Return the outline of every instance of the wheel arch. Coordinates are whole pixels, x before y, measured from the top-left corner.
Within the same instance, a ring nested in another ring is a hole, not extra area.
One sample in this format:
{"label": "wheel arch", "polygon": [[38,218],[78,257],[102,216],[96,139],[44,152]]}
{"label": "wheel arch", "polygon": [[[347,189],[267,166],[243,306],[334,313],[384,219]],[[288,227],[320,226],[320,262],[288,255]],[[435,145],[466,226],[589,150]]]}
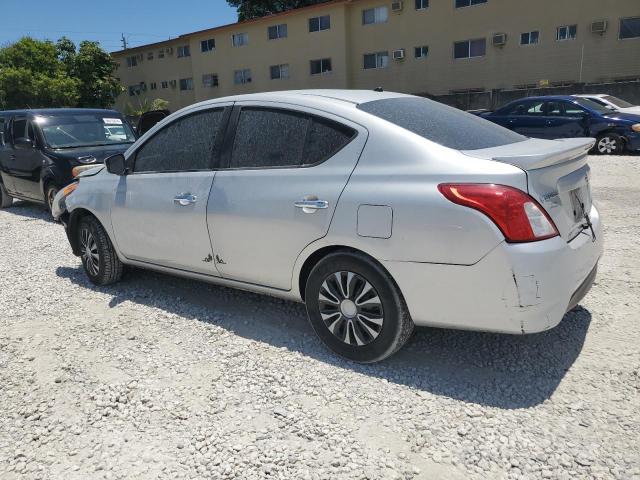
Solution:
{"label": "wheel arch", "polygon": [[73,251],[74,255],[79,256],[81,253],[77,235],[80,222],[82,219],[90,216],[95,218],[104,228],[104,226],[98,217],[88,209],[80,207],[73,210],[69,215],[67,230],[68,239]]}

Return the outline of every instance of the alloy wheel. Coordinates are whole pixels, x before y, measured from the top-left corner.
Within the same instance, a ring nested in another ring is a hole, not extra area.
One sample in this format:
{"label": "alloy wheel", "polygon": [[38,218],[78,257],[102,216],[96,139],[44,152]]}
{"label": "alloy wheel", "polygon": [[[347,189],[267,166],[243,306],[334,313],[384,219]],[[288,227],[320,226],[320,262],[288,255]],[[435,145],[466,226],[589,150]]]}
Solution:
{"label": "alloy wheel", "polygon": [[617,139],[606,136],[601,138],[598,144],[598,151],[602,154],[608,154],[615,153],[618,148],[618,144]]}
{"label": "alloy wheel", "polygon": [[325,325],[330,332],[344,343],[354,346],[362,346],[373,342],[381,332],[384,321],[384,313],[381,299],[373,286],[361,275],[348,271],[339,271],[327,276],[321,286],[318,296],[318,300],[321,317]]}
{"label": "alloy wheel", "polygon": [[47,204],[49,208],[49,211],[53,211],[52,210],[54,199],[55,197],[58,192],[58,189],[54,187],[47,189]]}
{"label": "alloy wheel", "polygon": [[84,228],[81,231],[81,246],[82,258],[89,273],[94,276],[98,274],[99,270],[99,258],[98,247],[92,234],[88,229]]}

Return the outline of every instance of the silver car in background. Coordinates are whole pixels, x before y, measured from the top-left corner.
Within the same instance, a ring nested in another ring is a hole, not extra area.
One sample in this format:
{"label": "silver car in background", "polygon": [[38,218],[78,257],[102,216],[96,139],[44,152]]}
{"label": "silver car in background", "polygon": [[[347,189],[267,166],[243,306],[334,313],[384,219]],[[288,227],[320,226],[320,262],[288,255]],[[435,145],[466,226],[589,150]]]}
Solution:
{"label": "silver car in background", "polygon": [[601,220],[591,198],[587,154],[594,139],[539,140],[527,138],[472,115],[423,98],[389,92],[327,90],[268,93],[222,98],[196,104],[171,115],[145,134],[124,154],[107,159],[106,166],[81,173],[79,181],[57,195],[53,214],[63,221],[72,248],[92,282],[102,286],[118,281],[126,264],[305,302],[310,322],[320,338],[337,354],[359,362],[376,362],[394,353],[407,341],[415,325],[514,333],[532,333],[552,328],[583,298],[593,283],[603,245]]}

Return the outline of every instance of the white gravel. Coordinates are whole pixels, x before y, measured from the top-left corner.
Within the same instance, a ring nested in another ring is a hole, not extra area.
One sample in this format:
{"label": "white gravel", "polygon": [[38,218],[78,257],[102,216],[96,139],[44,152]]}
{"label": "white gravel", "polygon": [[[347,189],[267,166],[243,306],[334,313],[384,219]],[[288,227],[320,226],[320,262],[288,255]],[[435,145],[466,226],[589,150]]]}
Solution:
{"label": "white gravel", "polygon": [[84,479],[107,478],[365,479],[596,478],[640,479],[640,157],[592,157],[594,195],[606,222],[606,248],[597,283],[580,308],[568,314],[560,326],[546,333],[521,337],[420,328],[404,350],[387,362],[371,366],[352,365],[329,354],[312,332],[301,305],[139,270],[130,272],[122,283],[106,288],[93,287],[86,279],[78,259],[72,255],[62,227],[49,221],[40,207],[17,202],[11,209],[0,211],[0,478]]}

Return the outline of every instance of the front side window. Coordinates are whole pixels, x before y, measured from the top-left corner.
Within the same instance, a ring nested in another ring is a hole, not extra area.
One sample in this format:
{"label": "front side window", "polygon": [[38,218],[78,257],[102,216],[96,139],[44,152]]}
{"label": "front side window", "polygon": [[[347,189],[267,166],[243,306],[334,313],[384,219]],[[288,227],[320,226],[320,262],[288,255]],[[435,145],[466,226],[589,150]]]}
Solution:
{"label": "front side window", "polygon": [[557,41],[572,40],[577,37],[577,25],[570,25],[568,26],[561,26],[557,28]]}
{"label": "front side window", "polygon": [[477,39],[473,40],[468,40],[454,43],[454,58],[457,59],[469,58],[482,57],[486,55],[486,39]]}
{"label": "front side window", "polygon": [[193,90],[193,78],[187,78],[183,79],[180,79],[179,82],[180,91]]}
{"label": "front side window", "polygon": [[238,70],[234,71],[234,83],[237,84],[244,84],[252,82],[251,71],[250,69],[240,69],[242,70]]}
{"label": "front side window", "polygon": [[315,32],[322,31],[330,29],[330,15],[323,15],[325,16],[313,17],[309,19],[309,32]]}
{"label": "front side window", "polygon": [[487,3],[487,0],[455,0],[455,8],[459,8],[466,7],[474,5]]}
{"label": "front side window", "polygon": [[270,77],[272,80],[277,79],[285,79],[289,78],[289,64],[281,64],[279,65],[274,65],[270,67]]}
{"label": "front side window", "polygon": [[233,34],[232,37],[232,43],[234,47],[236,47],[248,45],[249,40],[248,39],[248,33],[241,33],[237,34]]}
{"label": "front side window", "polygon": [[633,17],[629,18],[624,18],[620,20],[620,26],[619,39],[625,39],[640,38],[640,17]]}
{"label": "front side window", "polygon": [[223,109],[195,113],[177,120],[161,129],[137,151],[133,172],[167,172],[205,170],[210,169],[216,143],[223,117]]}
{"label": "front side window", "polygon": [[231,157],[230,168],[300,167],[306,165],[312,165],[327,159],[348,143],[355,133],[352,129],[327,120],[314,117],[301,113],[284,110],[256,108],[246,108],[241,111]]}
{"label": "front side window", "polygon": [[[46,140],[47,144],[52,148],[66,148],[96,146],[116,144],[131,143],[135,141],[135,135],[122,117],[115,113],[106,112],[102,114],[94,114],[84,113],[76,115],[68,114],[51,116],[39,115],[34,118]],[[114,128],[120,133],[115,137],[113,133]]]}
{"label": "front side window", "polygon": [[415,9],[418,10],[427,9],[429,6],[429,0],[415,0]]}
{"label": "front side window", "polygon": [[381,6],[383,7],[379,7],[368,9],[362,10],[362,21],[363,25],[373,24],[378,23],[385,23],[388,18],[388,10],[386,6]]}
{"label": "front side window", "polygon": [[268,39],[271,40],[283,38],[286,38],[288,34],[287,31],[287,24],[279,24],[281,25],[276,25],[268,27]]}
{"label": "front side window", "polygon": [[177,50],[177,54],[178,58],[189,57],[190,55],[190,48],[189,44],[184,46],[179,46]]}
{"label": "front side window", "polygon": [[523,45],[531,45],[538,44],[539,42],[539,31],[533,31],[529,32],[526,32],[521,34],[521,39],[520,44]]}
{"label": "front side window", "polygon": [[364,69],[386,68],[388,65],[388,51],[380,52],[366,54],[364,56]]}
{"label": "front side window", "polygon": [[204,74],[202,77],[202,81],[204,89],[205,88],[209,88],[218,87],[219,85],[218,79],[218,75],[216,74]]}
{"label": "front side window", "polygon": [[332,66],[330,57],[325,59],[311,60],[310,63],[310,71],[311,75],[315,75],[319,74],[328,73],[332,71]]}
{"label": "front side window", "polygon": [[429,48],[428,46],[420,46],[414,48],[414,54],[415,58],[424,58],[428,56]]}
{"label": "front side window", "polygon": [[12,125],[12,137],[14,144],[17,139],[26,137],[26,131],[27,119],[14,119]]}
{"label": "front side window", "polygon": [[215,39],[209,39],[201,41],[201,52],[204,53],[209,52],[215,50]]}

